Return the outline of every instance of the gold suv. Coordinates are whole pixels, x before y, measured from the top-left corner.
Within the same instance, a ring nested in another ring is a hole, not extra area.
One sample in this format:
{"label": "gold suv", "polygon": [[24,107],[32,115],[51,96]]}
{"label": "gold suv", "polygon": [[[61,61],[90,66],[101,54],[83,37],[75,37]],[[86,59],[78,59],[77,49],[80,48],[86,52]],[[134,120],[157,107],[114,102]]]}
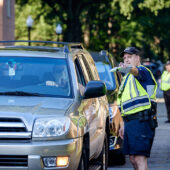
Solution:
{"label": "gold suv", "polygon": [[107,162],[108,146],[107,141],[108,137],[109,117],[109,113],[108,104],[106,96],[106,86],[100,79],[93,60],[90,54],[85,50],[81,44],[49,42],[45,41],[28,41],[32,44],[38,44],[43,43],[43,46],[33,46],[15,45],[15,43],[29,43],[26,41],[0,41],[4,45],[0,47],[0,169],[12,170],[17,169],[24,170],[28,169],[35,170],[56,170],[60,169],[65,170],[89,170],[89,161],[94,160],[93,167],[102,166],[102,169],[107,169]]}

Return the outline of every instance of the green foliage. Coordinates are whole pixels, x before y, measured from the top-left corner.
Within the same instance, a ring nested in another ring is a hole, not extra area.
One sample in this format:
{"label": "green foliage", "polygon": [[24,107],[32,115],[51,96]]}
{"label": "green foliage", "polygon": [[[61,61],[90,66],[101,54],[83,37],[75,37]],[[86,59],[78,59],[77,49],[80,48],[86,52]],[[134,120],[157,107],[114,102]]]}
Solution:
{"label": "green foliage", "polygon": [[114,0],[112,4],[113,8],[117,2],[118,4],[119,2],[120,10],[120,14],[122,14],[128,18],[126,19],[130,19],[131,15],[131,12],[132,14],[134,7],[133,9],[132,2],[135,0]]}
{"label": "green foliage", "polygon": [[52,0],[44,1],[46,0],[16,0],[16,30],[15,34],[17,39],[27,39],[27,32],[26,19],[30,14],[34,20],[34,25],[33,25],[31,38],[34,40],[56,40],[55,28],[57,23],[62,23],[63,29],[62,39],[65,41],[83,41],[87,49],[98,51],[104,49],[109,50],[120,62],[121,58],[119,56],[121,50],[128,46],[135,46],[141,49],[144,57],[158,59],[160,59],[165,62],[169,58],[170,52],[169,44],[170,40],[170,0],[97,0],[93,0],[93,2],[89,0],[83,0],[79,1],[75,0],[64,0],[60,1]]}
{"label": "green foliage", "polygon": [[170,1],[168,0],[144,0],[144,2],[143,3],[139,3],[139,8],[144,9],[144,8],[148,8],[153,12],[154,12],[155,15],[158,15],[158,11],[161,10],[163,10],[165,8],[169,8],[170,6]]}
{"label": "green foliage", "polygon": [[28,0],[28,2],[24,4],[16,3],[15,8],[15,23],[16,27],[15,32],[16,39],[20,39],[27,40],[28,38],[28,32],[26,22],[28,16],[31,15],[34,21],[33,26],[31,32],[31,39],[34,40],[56,40],[57,37],[55,33],[56,24],[60,22],[59,18],[58,17],[54,15],[52,19],[50,21],[48,18],[48,14],[49,16],[52,10],[51,7],[50,7],[46,4],[43,6],[41,2],[41,1]]}

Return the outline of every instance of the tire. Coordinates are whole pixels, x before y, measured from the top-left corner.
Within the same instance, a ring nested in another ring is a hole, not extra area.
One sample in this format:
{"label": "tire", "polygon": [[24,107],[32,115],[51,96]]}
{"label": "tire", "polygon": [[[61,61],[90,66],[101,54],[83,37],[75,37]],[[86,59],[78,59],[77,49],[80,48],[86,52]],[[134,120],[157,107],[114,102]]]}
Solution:
{"label": "tire", "polygon": [[77,170],[88,170],[88,162],[87,157],[86,150],[83,148],[81,157],[78,168]]}
{"label": "tire", "polygon": [[109,166],[114,165],[124,165],[126,162],[125,155],[123,153],[123,140],[119,137],[117,142],[120,146],[120,148],[119,149],[111,150],[109,152]]}
{"label": "tire", "polygon": [[122,152],[122,149],[117,150],[109,151],[109,163],[110,167],[112,165],[124,165],[126,163],[125,156]]}
{"label": "tire", "polygon": [[102,152],[100,154],[97,160],[97,161],[101,166],[100,170],[107,170],[108,166],[108,147],[107,136],[105,133],[105,139],[104,140]]}

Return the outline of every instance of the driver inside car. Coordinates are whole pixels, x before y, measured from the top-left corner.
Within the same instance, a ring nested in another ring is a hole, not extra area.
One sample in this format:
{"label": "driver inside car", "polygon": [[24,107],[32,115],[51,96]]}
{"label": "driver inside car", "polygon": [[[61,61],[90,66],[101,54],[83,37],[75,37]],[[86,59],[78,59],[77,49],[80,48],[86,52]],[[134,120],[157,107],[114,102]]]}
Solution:
{"label": "driver inside car", "polygon": [[53,73],[51,73],[45,76],[46,78],[46,85],[48,86],[52,86],[66,88],[68,83],[68,77],[66,67],[63,65],[55,65],[53,69]]}

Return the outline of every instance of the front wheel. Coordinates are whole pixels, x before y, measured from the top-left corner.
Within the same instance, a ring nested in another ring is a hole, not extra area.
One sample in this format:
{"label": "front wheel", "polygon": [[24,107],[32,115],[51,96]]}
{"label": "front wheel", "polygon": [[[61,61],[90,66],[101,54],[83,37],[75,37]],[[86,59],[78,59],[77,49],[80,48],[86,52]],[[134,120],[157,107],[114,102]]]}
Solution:
{"label": "front wheel", "polygon": [[86,150],[83,148],[81,157],[78,168],[77,170],[88,170],[88,162],[87,157]]}
{"label": "front wheel", "polygon": [[107,136],[105,133],[105,139],[104,140],[103,147],[102,151],[99,156],[98,159],[97,159],[101,166],[100,170],[107,170],[108,166],[108,145]]}
{"label": "front wheel", "polygon": [[125,159],[125,155],[123,155],[122,150],[113,150],[115,151],[110,151],[109,154],[109,164],[110,166],[117,165],[124,165],[126,161]]}
{"label": "front wheel", "polygon": [[115,150],[110,150],[109,153],[109,165],[124,165],[126,161],[125,159],[125,155],[123,153],[123,142],[121,138],[118,138],[118,143],[120,146],[120,148]]}

